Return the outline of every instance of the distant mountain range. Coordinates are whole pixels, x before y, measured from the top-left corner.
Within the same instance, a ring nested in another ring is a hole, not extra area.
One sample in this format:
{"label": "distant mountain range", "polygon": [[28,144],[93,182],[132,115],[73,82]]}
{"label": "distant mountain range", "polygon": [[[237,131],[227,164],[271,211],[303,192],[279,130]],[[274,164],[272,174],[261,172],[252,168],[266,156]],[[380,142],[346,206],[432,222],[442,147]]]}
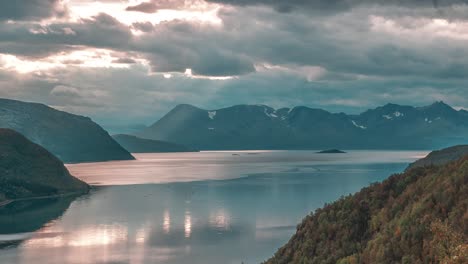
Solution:
{"label": "distant mountain range", "polygon": [[326,149],[330,148],[351,149],[434,149],[468,142],[468,112],[464,110],[456,110],[442,102],[437,102],[431,105],[423,107],[416,107],[391,104],[368,110],[358,115],[350,115],[343,113],[331,113],[321,109],[315,109],[302,106],[291,108],[274,109],[264,105],[241,105],[215,110],[206,110],[185,104],[177,106],[158,121],[149,127],[133,134],[143,138],[168,141],[187,146],[191,148],[203,150],[284,149]]}
{"label": "distant mountain range", "polygon": [[0,99],[0,128],[10,128],[22,134],[30,140],[42,146],[62,160],[64,162],[86,162],[116,160],[127,160],[134,159],[132,155],[111,138],[107,132],[89,118],[68,113],[56,110],[43,104],[31,103],[5,99]]}
{"label": "distant mountain range", "polygon": [[176,144],[169,142],[157,140],[143,139],[135,136],[122,134],[112,136],[117,142],[127,150],[132,153],[156,153],[179,152],[194,152],[196,151],[182,145]]}

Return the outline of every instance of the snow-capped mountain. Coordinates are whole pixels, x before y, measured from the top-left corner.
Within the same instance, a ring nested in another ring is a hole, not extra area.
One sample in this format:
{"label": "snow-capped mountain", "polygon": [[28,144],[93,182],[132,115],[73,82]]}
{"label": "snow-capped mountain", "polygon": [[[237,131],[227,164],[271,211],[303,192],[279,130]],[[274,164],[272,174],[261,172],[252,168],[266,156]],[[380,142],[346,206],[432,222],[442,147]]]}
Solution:
{"label": "snow-capped mountain", "polygon": [[348,115],[344,113],[331,113],[321,109],[315,109],[302,106],[291,108],[274,109],[264,105],[239,105],[217,110],[205,110],[189,105],[179,105],[150,127],[136,134],[144,138],[169,141],[189,146],[193,148],[204,150],[237,149],[318,149],[332,147],[354,149],[415,149],[420,148],[429,149],[468,142],[468,113],[463,110],[458,111],[443,102],[438,102],[425,107],[416,107],[391,104],[368,110],[359,115]]}

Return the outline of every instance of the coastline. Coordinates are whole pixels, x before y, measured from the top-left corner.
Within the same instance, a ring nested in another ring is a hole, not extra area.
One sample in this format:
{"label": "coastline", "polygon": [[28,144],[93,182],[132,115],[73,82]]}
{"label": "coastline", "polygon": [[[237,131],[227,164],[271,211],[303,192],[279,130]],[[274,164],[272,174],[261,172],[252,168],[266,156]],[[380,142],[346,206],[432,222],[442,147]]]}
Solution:
{"label": "coastline", "polygon": [[85,192],[77,192],[67,193],[52,195],[44,196],[28,197],[15,199],[7,200],[0,202],[0,208],[4,207],[5,206],[14,202],[24,201],[35,200],[49,199],[66,197],[70,196],[79,195],[83,195],[89,193],[89,190]]}

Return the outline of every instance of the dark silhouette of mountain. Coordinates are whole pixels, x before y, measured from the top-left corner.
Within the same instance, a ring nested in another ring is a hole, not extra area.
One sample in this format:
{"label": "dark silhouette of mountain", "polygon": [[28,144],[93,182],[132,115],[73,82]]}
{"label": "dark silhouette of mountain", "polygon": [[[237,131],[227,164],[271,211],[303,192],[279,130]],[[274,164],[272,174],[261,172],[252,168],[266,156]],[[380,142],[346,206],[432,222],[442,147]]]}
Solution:
{"label": "dark silhouette of mountain", "polygon": [[58,196],[62,195],[88,192],[89,186],[85,183],[71,176],[66,168],[61,161],[52,154],[37,144],[33,143],[17,132],[9,129],[0,129],[0,203],[10,200],[14,200],[28,198],[34,198],[48,196]]}
{"label": "dark silhouette of mountain", "polygon": [[452,161],[460,159],[461,157],[468,156],[468,145],[460,145],[458,146],[450,147],[442,150],[434,151],[429,154],[424,158],[419,160],[409,165],[408,169],[419,167],[431,166],[438,165],[442,165]]}
{"label": "dark silhouette of mountain", "polygon": [[195,152],[195,151],[187,147],[181,145],[163,141],[138,138],[138,137],[130,135],[119,134],[112,136],[117,142],[127,150],[132,153],[156,153],[161,152],[159,153],[170,152]]}
{"label": "dark silhouette of mountain", "polygon": [[468,263],[468,156],[441,166],[419,167],[409,170],[402,174],[393,175],[382,183],[374,184],[353,195],[345,197],[316,211],[307,217],[298,225],[296,233],[266,264],[297,263],[337,263],[341,264],[350,263],[389,263]]}
{"label": "dark silhouette of mountain", "polygon": [[85,162],[115,160],[125,160],[134,159],[129,153],[113,140],[107,132],[89,118],[71,114],[53,109],[43,104],[29,103],[5,99],[0,99],[0,128],[9,128],[18,131],[32,141],[44,147],[65,162]]}
{"label": "dark silhouette of mountain", "polygon": [[332,113],[319,109],[304,107],[284,108],[276,110],[270,107],[262,105],[240,105],[211,111],[202,109],[189,105],[179,105],[151,126],[135,134],[140,137],[156,140],[162,140],[184,145],[195,149],[206,150],[219,150],[228,149],[235,150],[258,149],[326,149],[331,146],[342,149],[434,149],[459,144],[468,140],[468,113],[463,110],[457,111],[442,102],[437,102],[429,106],[423,107],[404,106],[393,104],[388,104],[384,106],[369,110],[359,115],[349,115],[342,113]]}

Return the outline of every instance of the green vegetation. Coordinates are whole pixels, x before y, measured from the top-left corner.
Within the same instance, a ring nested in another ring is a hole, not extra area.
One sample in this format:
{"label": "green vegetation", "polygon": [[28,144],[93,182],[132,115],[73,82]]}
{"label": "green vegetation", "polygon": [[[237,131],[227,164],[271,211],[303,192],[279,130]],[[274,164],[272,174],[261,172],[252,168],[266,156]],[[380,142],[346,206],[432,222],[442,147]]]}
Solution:
{"label": "green vegetation", "polygon": [[448,163],[448,162],[457,160],[463,157],[468,155],[468,145],[459,145],[439,150],[437,150],[430,153],[424,158],[418,160],[410,165],[408,168],[409,169],[420,167],[435,165],[442,165]]}
{"label": "green vegetation", "polygon": [[449,264],[468,263],[468,156],[457,161],[441,166],[418,167],[401,174],[394,175],[381,183],[374,184],[353,195],[345,197],[316,211],[304,219],[297,229],[296,233],[287,244],[278,250],[274,257],[267,261],[268,264],[291,263],[336,263],[341,264],[364,263],[444,263]]}
{"label": "green vegetation", "polygon": [[33,143],[20,134],[10,129],[0,129],[0,203],[6,200],[13,200],[25,198],[31,198],[79,193],[84,193],[89,190],[89,186],[85,183],[71,176],[66,168],[59,159],[40,146]]}

